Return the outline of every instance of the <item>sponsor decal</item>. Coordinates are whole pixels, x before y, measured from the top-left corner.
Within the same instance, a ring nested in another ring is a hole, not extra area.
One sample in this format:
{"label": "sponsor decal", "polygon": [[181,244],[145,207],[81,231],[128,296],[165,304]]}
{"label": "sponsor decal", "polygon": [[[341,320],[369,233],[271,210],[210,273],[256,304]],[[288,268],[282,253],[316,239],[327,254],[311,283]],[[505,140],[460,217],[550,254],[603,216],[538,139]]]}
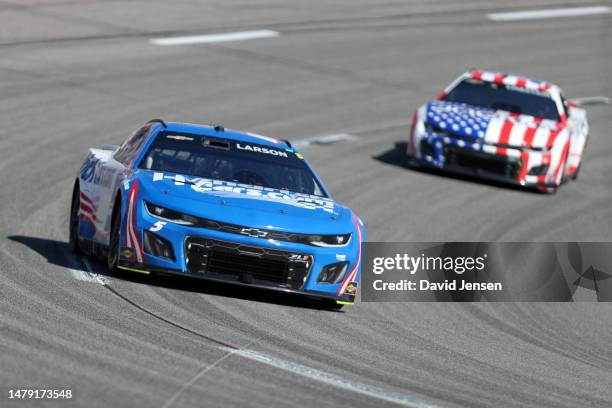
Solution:
{"label": "sponsor decal", "polygon": [[319,209],[333,214],[335,206],[333,200],[303,194],[290,192],[285,190],[277,190],[270,188],[258,186],[253,186],[231,182],[201,178],[193,178],[180,175],[163,175],[154,177],[152,181],[159,181],[166,179],[175,181],[175,185],[189,185],[191,189],[199,193],[216,192],[244,195],[271,201],[280,202],[302,208],[313,210]]}
{"label": "sponsor decal", "polygon": [[264,231],[254,228],[243,228],[240,230],[240,234],[256,238],[263,238],[267,236],[268,232]]}
{"label": "sponsor decal", "polygon": [[88,182],[98,184],[100,175],[96,171],[97,166],[100,161],[100,159],[94,155],[90,153],[86,158],[83,164],[80,169],[80,179],[84,182]]}
{"label": "sponsor decal", "polygon": [[346,293],[351,294],[352,294],[356,293],[357,287],[358,284],[355,282],[351,282],[346,288]]}
{"label": "sponsor decal", "polygon": [[131,259],[132,258],[134,254],[131,248],[124,248],[120,253],[120,257],[123,258]]}
{"label": "sponsor decal", "polygon": [[291,254],[288,258],[292,261],[301,261],[305,262],[309,261],[310,257],[311,256],[306,255],[296,254]]}
{"label": "sponsor decal", "polygon": [[239,143],[236,143],[236,148],[239,150],[244,150],[253,152],[258,153],[271,155],[288,158],[288,156],[286,152],[279,150],[262,147],[249,145],[247,144],[243,145]]}
{"label": "sponsor decal", "polygon": [[154,232],[156,232],[162,230],[163,228],[167,223],[163,221],[156,221],[154,225],[149,228],[149,231]]}

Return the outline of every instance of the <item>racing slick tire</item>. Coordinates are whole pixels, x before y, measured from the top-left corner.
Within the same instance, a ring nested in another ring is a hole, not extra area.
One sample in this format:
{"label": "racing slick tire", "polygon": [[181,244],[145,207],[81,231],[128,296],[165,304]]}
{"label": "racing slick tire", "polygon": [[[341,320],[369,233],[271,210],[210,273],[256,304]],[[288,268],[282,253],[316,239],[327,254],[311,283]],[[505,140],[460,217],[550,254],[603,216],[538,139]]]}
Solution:
{"label": "racing slick tire", "polygon": [[405,166],[409,169],[417,170],[421,168],[421,165],[418,159],[414,158],[415,157],[408,155],[405,161]]}
{"label": "racing slick tire", "polygon": [[552,195],[556,193],[558,188],[559,187],[538,187],[538,191],[545,194]]}
{"label": "racing slick tire", "polygon": [[581,167],[581,162],[580,162],[574,173],[569,176],[571,179],[572,180],[576,180],[578,179],[578,175]]}
{"label": "racing slick tire", "polygon": [[337,303],[335,300],[325,299],[322,300],[322,305],[324,309],[332,311],[338,311],[342,309],[344,305],[344,304]]}
{"label": "racing slick tire", "polygon": [[70,209],[69,224],[69,247],[71,251],[75,254],[81,254],[82,252],[79,245],[79,222],[80,200],[80,188],[78,180],[74,184]]}
{"label": "racing slick tire", "polygon": [[108,251],[107,256],[107,265],[108,271],[112,274],[117,274],[119,271],[118,264],[119,260],[120,240],[121,218],[121,214],[120,208],[116,203],[113,208],[110,234]]}

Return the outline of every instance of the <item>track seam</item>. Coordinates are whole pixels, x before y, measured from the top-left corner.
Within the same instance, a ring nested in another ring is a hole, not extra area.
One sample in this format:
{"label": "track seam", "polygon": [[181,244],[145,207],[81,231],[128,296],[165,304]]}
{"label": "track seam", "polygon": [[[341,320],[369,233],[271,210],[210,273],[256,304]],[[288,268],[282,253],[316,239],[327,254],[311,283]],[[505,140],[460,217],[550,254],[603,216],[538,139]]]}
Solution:
{"label": "track seam", "polygon": [[[110,286],[109,282],[101,286],[103,286],[116,296],[141,311],[165,323],[210,342],[233,350],[239,350],[239,347],[205,335],[189,328],[181,325],[165,318],[149,310],[133,301]],[[78,257],[82,265],[86,269],[93,273],[85,263],[84,258]]]}

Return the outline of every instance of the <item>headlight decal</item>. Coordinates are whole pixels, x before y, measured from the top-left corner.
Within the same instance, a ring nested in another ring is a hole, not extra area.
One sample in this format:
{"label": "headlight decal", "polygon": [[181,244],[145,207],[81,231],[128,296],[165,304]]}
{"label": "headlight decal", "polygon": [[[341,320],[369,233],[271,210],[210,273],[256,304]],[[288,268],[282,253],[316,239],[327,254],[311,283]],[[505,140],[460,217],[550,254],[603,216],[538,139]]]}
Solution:
{"label": "headlight decal", "polygon": [[193,227],[209,229],[217,231],[237,234],[257,238],[279,241],[299,243],[313,246],[334,248],[347,246],[350,242],[352,237],[352,233],[336,234],[306,234],[276,231],[272,230],[255,228],[226,223],[189,215],[148,202],[145,202],[145,206],[150,215],[176,224]]}

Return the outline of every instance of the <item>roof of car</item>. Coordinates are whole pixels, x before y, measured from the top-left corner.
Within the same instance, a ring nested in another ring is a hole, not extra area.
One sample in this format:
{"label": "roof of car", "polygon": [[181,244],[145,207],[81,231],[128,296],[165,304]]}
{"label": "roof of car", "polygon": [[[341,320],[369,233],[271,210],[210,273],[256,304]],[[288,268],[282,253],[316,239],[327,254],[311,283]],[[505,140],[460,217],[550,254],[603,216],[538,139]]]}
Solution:
{"label": "roof of car", "polygon": [[182,133],[187,133],[224,138],[242,142],[253,143],[280,148],[284,148],[288,146],[285,141],[266,136],[260,135],[254,133],[228,129],[218,125],[205,125],[188,123],[174,122],[165,122],[165,130],[168,131]]}
{"label": "roof of car", "polygon": [[549,82],[531,79],[523,76],[515,75],[483,70],[474,69],[463,74],[462,79],[468,78],[482,80],[482,81],[525,88],[541,92],[549,91],[550,92],[560,93],[560,88],[556,85]]}

